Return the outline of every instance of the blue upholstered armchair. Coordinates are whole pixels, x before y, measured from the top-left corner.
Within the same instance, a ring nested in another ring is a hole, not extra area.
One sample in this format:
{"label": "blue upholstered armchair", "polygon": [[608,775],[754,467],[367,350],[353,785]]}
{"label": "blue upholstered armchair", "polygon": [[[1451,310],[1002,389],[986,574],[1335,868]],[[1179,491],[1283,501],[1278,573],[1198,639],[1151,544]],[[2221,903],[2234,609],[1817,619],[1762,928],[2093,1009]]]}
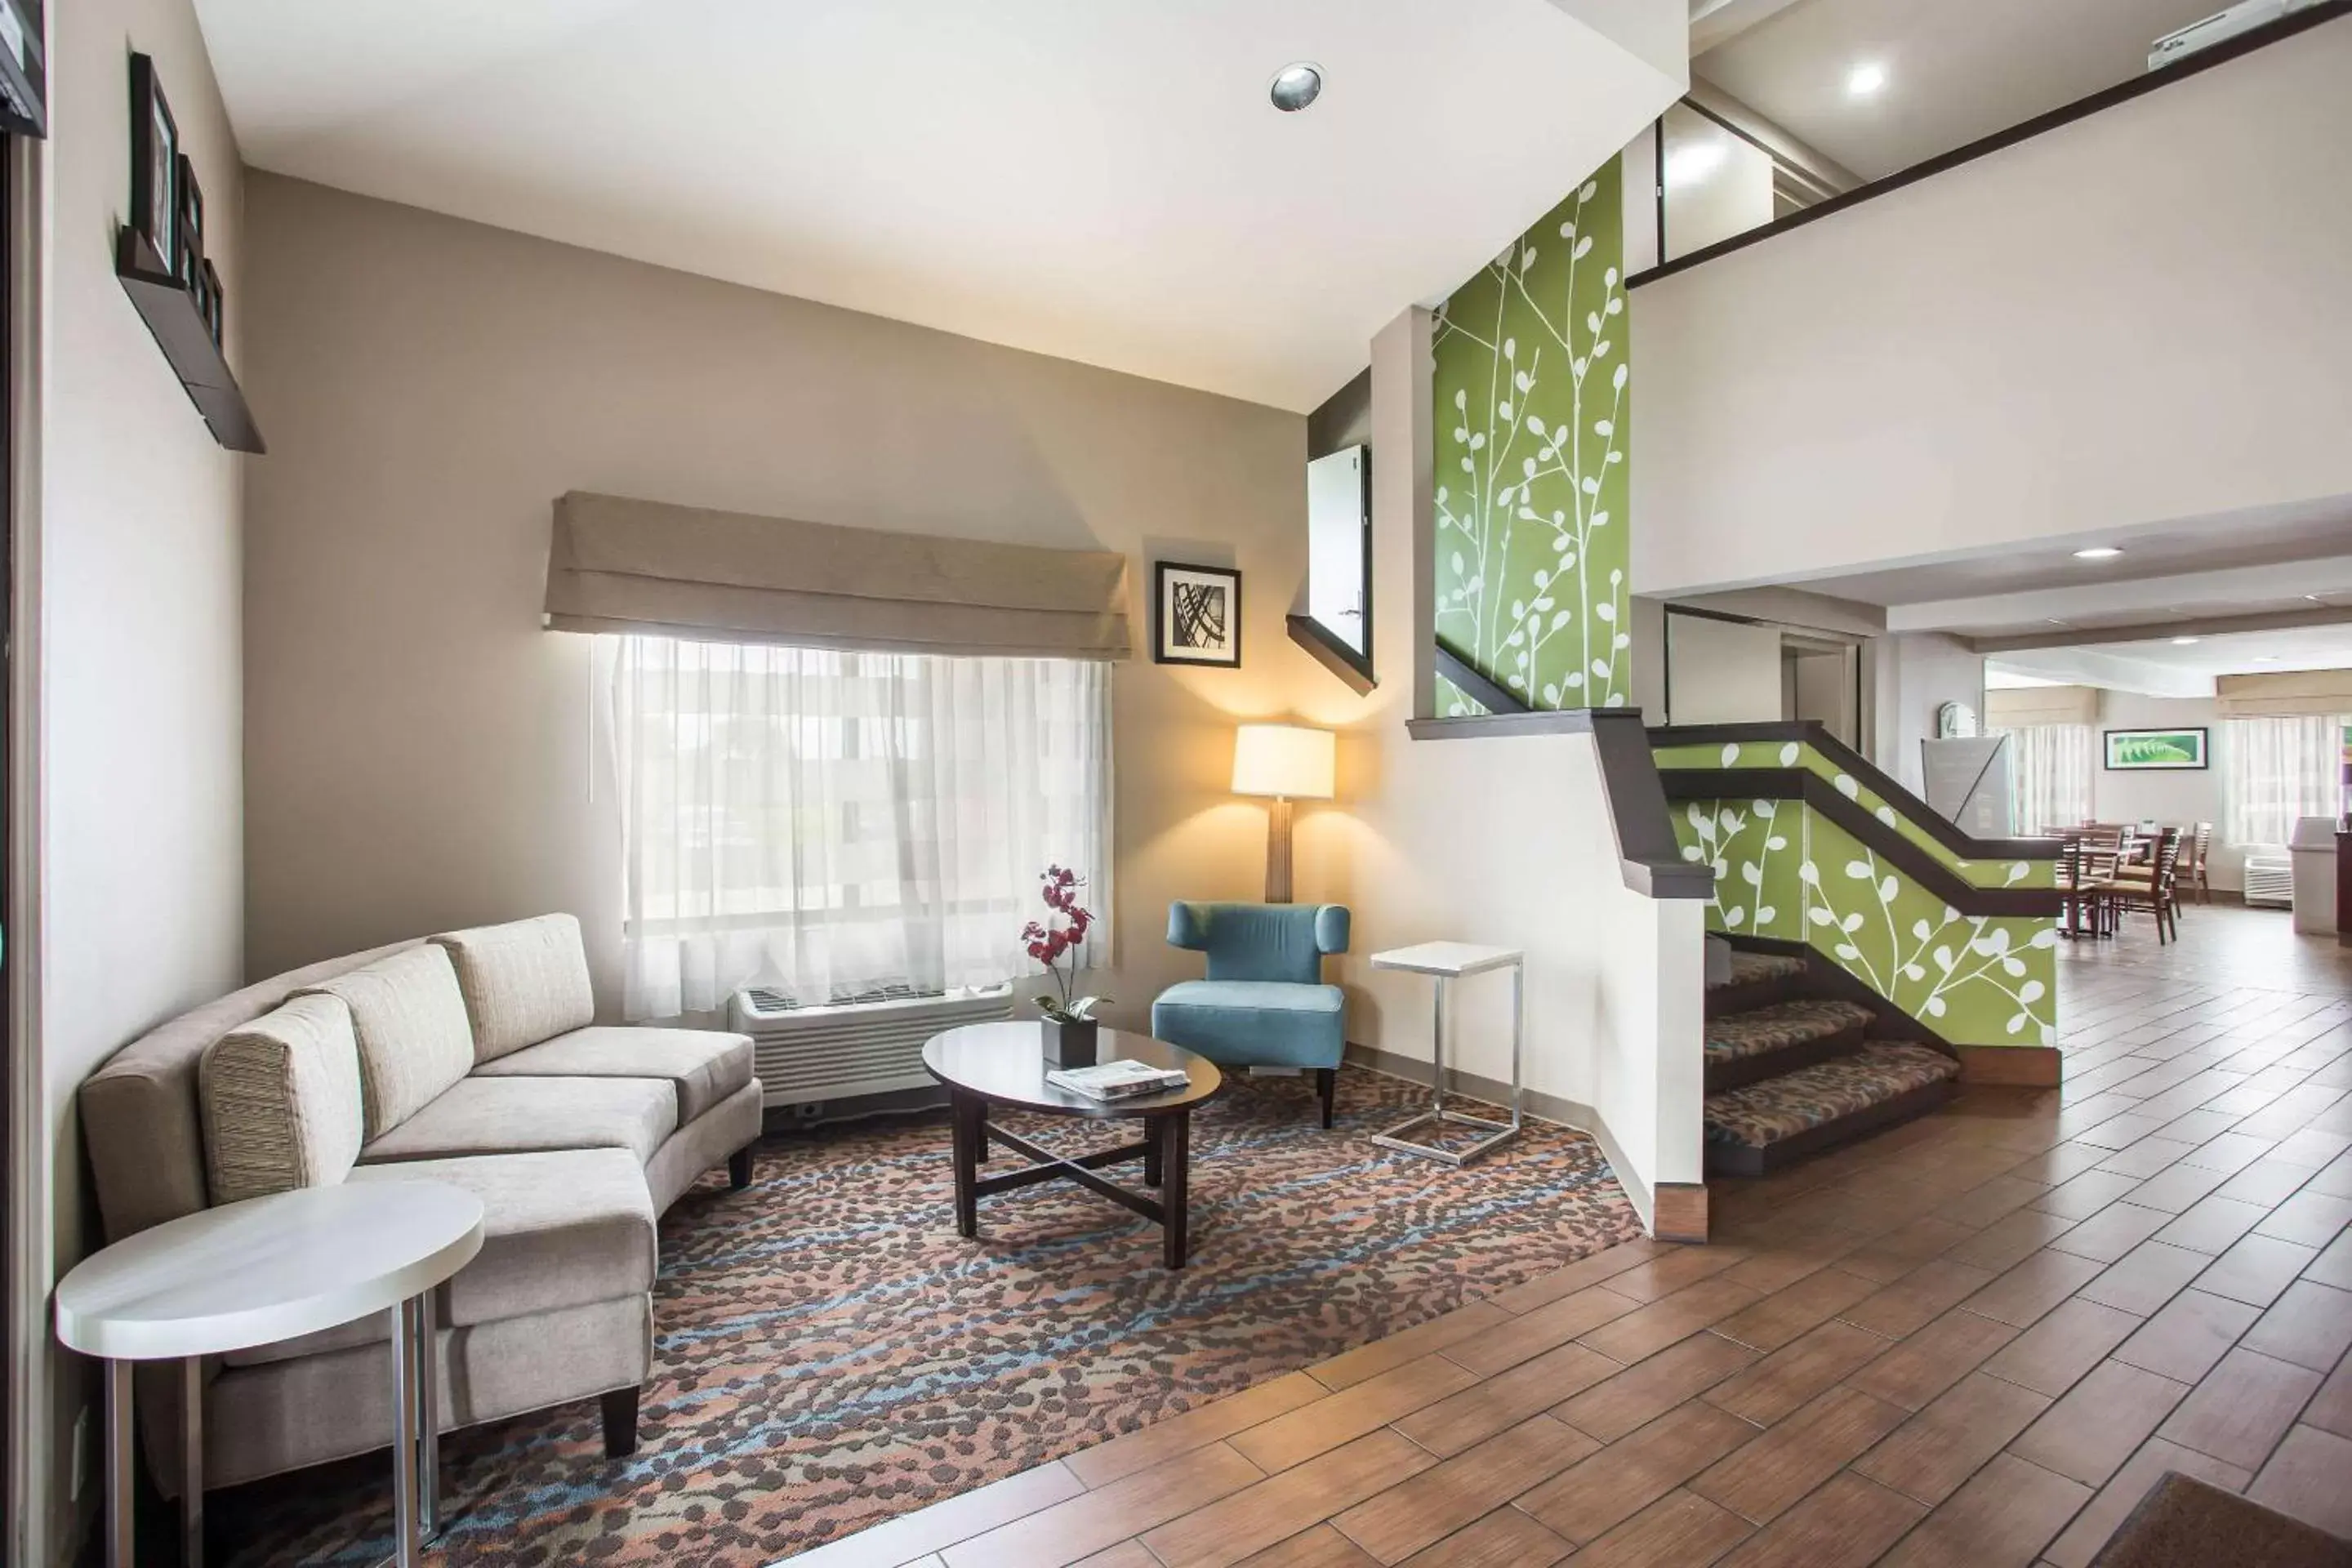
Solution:
{"label": "blue upholstered armchair", "polygon": [[1172,946],[1206,953],[1206,979],[1171,985],[1153,1002],[1152,1035],[1226,1066],[1278,1066],[1314,1069],[1325,1128],[1332,1126],[1336,1075],[1344,1049],[1342,992],[1321,982],[1321,957],[1348,951],[1350,911],[1339,906],[1180,902],[1171,906],[1168,940]]}

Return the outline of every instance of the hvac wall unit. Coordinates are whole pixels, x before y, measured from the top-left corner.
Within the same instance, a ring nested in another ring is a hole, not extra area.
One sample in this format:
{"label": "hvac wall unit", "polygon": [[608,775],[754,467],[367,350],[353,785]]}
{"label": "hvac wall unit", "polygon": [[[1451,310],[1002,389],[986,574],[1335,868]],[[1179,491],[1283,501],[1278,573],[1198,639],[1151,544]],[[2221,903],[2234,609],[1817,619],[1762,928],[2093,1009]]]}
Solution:
{"label": "hvac wall unit", "polygon": [[990,990],[812,1006],[798,1005],[787,994],[758,987],[737,992],[730,1002],[731,1026],[754,1041],[755,1069],[763,1086],[765,1105],[773,1119],[800,1124],[946,1104],[946,1092],[921,1066],[921,1047],[934,1035],[961,1026],[1010,1019],[1013,997],[1009,985]]}
{"label": "hvac wall unit", "polygon": [[2153,70],[2315,5],[2319,0],[2242,0],[2239,3],[2158,38],[2150,45],[2148,68]]}
{"label": "hvac wall unit", "polygon": [[2246,905],[2285,908],[2293,905],[2294,889],[2291,859],[2284,851],[2266,849],[2248,856],[2243,864],[2243,900]]}

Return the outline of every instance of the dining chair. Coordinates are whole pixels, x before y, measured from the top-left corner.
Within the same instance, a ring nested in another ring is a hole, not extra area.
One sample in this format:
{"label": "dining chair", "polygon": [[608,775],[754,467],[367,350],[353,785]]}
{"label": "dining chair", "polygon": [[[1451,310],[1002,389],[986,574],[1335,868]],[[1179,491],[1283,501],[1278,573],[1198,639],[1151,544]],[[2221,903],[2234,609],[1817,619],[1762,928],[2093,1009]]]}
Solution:
{"label": "dining chair", "polygon": [[2211,901],[2209,874],[2210,855],[2215,825],[2210,822],[2200,822],[2194,825],[2189,849],[2185,874],[2198,902],[2210,905]]}
{"label": "dining chair", "polygon": [[2111,878],[2102,896],[2110,908],[2115,927],[2119,932],[2123,917],[2128,912],[2146,911],[2154,917],[2160,945],[2178,937],[2176,904],[2176,876],[2184,837],[2177,827],[2165,827],[2158,836],[2152,857],[2145,868],[2130,868]]}

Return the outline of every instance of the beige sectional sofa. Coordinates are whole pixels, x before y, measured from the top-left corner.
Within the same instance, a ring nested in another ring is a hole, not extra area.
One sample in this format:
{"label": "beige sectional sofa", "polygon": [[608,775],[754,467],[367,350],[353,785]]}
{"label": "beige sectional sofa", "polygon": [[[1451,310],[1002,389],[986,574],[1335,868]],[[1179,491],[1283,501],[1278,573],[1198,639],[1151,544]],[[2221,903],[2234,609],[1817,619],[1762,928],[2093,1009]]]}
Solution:
{"label": "beige sectional sofa", "polygon": [[[330,1181],[441,1180],[477,1193],[487,1211],[483,1249],[438,1295],[442,1426],[451,1428],[599,1395],[608,1454],[635,1447],[638,1392],[650,1369],[656,1217],[703,1173],[725,1163],[736,1188],[746,1185],[762,1109],[748,1037],[712,1031],[597,1026],[577,921],[565,914],[398,943],[272,977],[164,1024],[116,1054],[81,1087],[79,1104],[108,1241],[221,1202]],[[387,1314],[207,1363],[205,1474],[215,1487],[366,1451],[393,1438]],[[138,1395],[152,1471],[169,1496],[179,1474],[178,1369],[141,1367]]]}

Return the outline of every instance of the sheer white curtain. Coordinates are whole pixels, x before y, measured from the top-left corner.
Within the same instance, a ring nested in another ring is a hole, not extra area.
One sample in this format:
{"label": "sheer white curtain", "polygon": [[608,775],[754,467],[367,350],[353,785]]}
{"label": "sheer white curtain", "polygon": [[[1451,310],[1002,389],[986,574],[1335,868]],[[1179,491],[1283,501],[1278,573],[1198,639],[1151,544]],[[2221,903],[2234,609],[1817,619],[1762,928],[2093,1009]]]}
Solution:
{"label": "sheer white curtain", "polygon": [[2020,836],[2032,836],[2046,826],[2064,826],[2081,823],[2091,816],[2097,745],[2093,729],[2087,725],[2062,724],[2022,727],[2000,731],[2009,738],[2012,830]]}
{"label": "sheer white curtain", "polygon": [[2344,716],[2238,719],[2228,721],[2226,769],[2225,841],[2243,845],[2284,845],[2299,816],[2338,815],[2341,804],[2340,767],[2346,720]]}
{"label": "sheer white curtain", "polygon": [[624,834],[625,1016],[635,1020],[716,1008],[740,985],[776,985],[809,1005],[867,994],[993,984],[1032,969],[1017,936],[1038,905],[1038,874],[1057,862],[1088,879],[1086,904],[1102,917],[1080,958],[1092,966],[1108,952],[1111,814],[1110,668],[1091,660],[924,658],[627,637],[602,637]]}

